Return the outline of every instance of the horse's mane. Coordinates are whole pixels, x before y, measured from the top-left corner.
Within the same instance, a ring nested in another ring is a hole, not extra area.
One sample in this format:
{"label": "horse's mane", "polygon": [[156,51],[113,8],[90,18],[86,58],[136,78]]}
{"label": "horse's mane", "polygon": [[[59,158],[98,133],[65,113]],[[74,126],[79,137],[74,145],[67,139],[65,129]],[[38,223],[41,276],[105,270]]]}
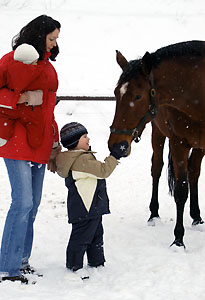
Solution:
{"label": "horse's mane", "polygon": [[137,59],[139,60],[135,60],[129,61],[119,79],[119,84],[122,84],[132,79],[133,78],[137,78],[138,75],[141,69],[140,67],[141,65],[141,59]]}
{"label": "horse's mane", "polygon": [[170,45],[159,49],[155,52],[151,54],[152,56],[152,62],[153,66],[157,66],[162,62],[160,61],[168,59],[172,58],[176,58],[189,55],[193,57],[201,56],[202,54],[202,50],[205,49],[205,42],[203,41],[186,41],[188,42],[183,42]]}
{"label": "horse's mane", "polygon": [[[159,66],[162,61],[168,59],[172,58],[171,59],[189,55],[193,57],[201,56],[204,51],[205,47],[205,42],[203,41],[186,41],[188,42],[183,42],[170,45],[159,49],[155,52],[151,53],[152,64],[153,68]],[[132,79],[133,78],[137,78],[138,74],[142,73],[141,67],[142,57],[141,59],[133,60],[128,63],[122,73],[119,80],[119,83],[122,84]]]}

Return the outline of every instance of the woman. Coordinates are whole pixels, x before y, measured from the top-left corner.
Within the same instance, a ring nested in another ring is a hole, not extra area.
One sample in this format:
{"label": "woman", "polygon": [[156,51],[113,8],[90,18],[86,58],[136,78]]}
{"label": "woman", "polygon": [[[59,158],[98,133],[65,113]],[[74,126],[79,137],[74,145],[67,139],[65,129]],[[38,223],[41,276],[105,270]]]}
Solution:
{"label": "woman", "polygon": [[[56,102],[56,93],[58,85],[58,81],[56,72],[49,60],[54,61],[59,52],[57,41],[61,26],[59,22],[45,15],[41,15],[23,27],[19,34],[13,38],[12,43],[13,51],[3,56],[0,62],[0,71],[6,74],[6,69],[8,64],[13,58],[14,50],[20,45],[24,43],[30,44],[36,49],[39,54],[38,66],[40,64],[46,77],[45,86],[43,92],[43,99],[42,110],[44,126],[44,135],[42,143],[39,147],[35,149],[31,148],[27,140],[26,131],[20,122],[16,122],[14,134],[5,146],[0,147],[0,157],[3,157],[6,165],[10,182],[12,193],[12,202],[5,223],[2,240],[0,256],[0,281],[10,280],[11,281],[20,281],[23,283],[28,283],[28,279],[22,274],[32,273],[36,270],[30,266],[29,259],[31,252],[33,240],[33,225],[41,199],[43,182],[45,170],[45,166],[48,162],[48,169],[55,173],[55,156],[60,149],[58,131],[53,112]],[[0,104],[2,97],[8,101],[14,108],[18,109],[18,105],[26,102],[30,105],[37,105],[42,103],[42,94],[37,90],[30,93],[17,94],[5,87],[0,90]]]}

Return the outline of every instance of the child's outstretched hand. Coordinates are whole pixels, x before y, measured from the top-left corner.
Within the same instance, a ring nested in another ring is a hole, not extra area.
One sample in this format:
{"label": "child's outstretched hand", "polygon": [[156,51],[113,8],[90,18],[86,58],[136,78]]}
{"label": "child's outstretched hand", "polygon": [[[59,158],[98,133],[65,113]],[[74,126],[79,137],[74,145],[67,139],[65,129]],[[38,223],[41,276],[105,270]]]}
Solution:
{"label": "child's outstretched hand", "polygon": [[126,152],[128,148],[128,143],[127,141],[123,141],[117,144],[114,144],[110,154],[116,158],[116,159],[120,159],[120,158],[125,156],[126,154]]}

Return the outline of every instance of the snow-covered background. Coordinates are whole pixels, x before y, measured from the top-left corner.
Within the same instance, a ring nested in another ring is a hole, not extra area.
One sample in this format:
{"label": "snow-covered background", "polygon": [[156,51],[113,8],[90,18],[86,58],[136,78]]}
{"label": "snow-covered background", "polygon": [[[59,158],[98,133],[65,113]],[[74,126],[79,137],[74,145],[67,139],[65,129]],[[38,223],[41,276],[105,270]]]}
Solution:
{"label": "snow-covered background", "polygon": [[[167,145],[164,154],[165,166],[160,182],[160,189],[159,193],[161,222],[155,227],[147,226],[152,183],[150,174],[152,150],[151,145],[151,129],[149,124],[143,133],[141,143],[133,144],[131,156],[121,160],[121,163],[107,180],[112,214],[104,217],[106,267],[102,270],[90,272],[90,280],[85,282],[79,281],[74,282],[69,279],[65,266],[65,251],[71,228],[67,223],[66,208],[66,197],[67,191],[61,178],[46,171],[42,200],[35,226],[35,236],[31,264],[43,272],[44,278],[37,278],[37,284],[25,286],[18,283],[5,282],[0,284],[0,299],[33,300],[86,300],[90,299],[103,300],[192,300],[205,299],[205,230],[203,224],[200,231],[192,230],[189,212],[189,201],[187,201],[184,217],[186,251],[175,252],[173,248],[168,248],[174,239],[173,231],[175,224],[175,201],[168,194],[166,167],[167,163]],[[113,96],[113,92],[121,71],[115,60],[115,49],[120,50],[128,60],[137,58],[147,51],[154,51],[161,47],[177,42],[195,39],[204,39],[205,0],[86,0],[0,0],[0,15],[1,39],[0,56],[11,50],[11,39],[28,22],[39,15],[46,14],[60,21],[62,25],[59,41],[60,53],[54,65],[59,75],[59,86],[58,95],[68,95]],[[109,135],[109,130],[114,114],[115,102],[97,102],[61,101],[56,107],[55,115],[60,129],[66,122],[75,121],[83,123],[88,129],[92,147],[97,153],[97,158],[103,160],[108,154],[107,142]],[[1,176],[0,185],[0,239],[1,237],[6,214],[10,204],[10,188],[3,160],[0,159]],[[205,215],[204,186],[205,171],[203,163],[199,186],[200,205],[202,217]]]}

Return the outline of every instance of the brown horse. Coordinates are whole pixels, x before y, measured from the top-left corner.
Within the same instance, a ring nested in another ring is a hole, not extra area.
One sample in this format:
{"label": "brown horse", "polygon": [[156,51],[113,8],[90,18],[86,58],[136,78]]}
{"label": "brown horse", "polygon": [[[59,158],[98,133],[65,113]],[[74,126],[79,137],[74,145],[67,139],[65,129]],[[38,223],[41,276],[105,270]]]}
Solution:
{"label": "brown horse", "polygon": [[169,145],[175,174],[174,195],[177,210],[176,223],[174,231],[175,239],[173,243],[178,246],[184,246],[183,239],[184,235],[183,216],[185,203],[188,196],[188,161],[190,150],[193,148],[204,154],[205,144],[205,41],[190,41],[172,45],[159,49],[153,53],[146,52],[144,56],[140,59],[128,62],[122,54],[117,51],[117,61],[123,71],[115,88],[116,108],[114,119],[111,128],[111,132],[108,143],[110,150],[113,144],[123,140],[127,140],[130,146],[127,155],[131,152],[131,142],[134,140],[138,142],[147,122],[151,121],[158,129],[162,136],[169,138]]}
{"label": "brown horse", "polygon": [[[148,220],[148,224],[154,226],[156,221],[159,217],[159,210],[158,191],[159,181],[164,163],[163,160],[163,155],[164,145],[166,137],[162,135],[157,126],[152,121],[152,146],[153,150],[151,171],[152,179],[152,195],[150,204],[149,209],[150,207],[151,214]],[[189,156],[188,161],[188,177],[190,192],[190,215],[193,220],[192,225],[195,226],[204,223],[200,215],[199,203],[198,198],[198,179],[200,175],[201,165],[202,159],[204,155],[204,150],[200,149],[192,149]],[[170,194],[173,195],[173,191],[175,178],[173,167],[172,160],[170,153],[169,154],[168,174],[168,179]]]}

